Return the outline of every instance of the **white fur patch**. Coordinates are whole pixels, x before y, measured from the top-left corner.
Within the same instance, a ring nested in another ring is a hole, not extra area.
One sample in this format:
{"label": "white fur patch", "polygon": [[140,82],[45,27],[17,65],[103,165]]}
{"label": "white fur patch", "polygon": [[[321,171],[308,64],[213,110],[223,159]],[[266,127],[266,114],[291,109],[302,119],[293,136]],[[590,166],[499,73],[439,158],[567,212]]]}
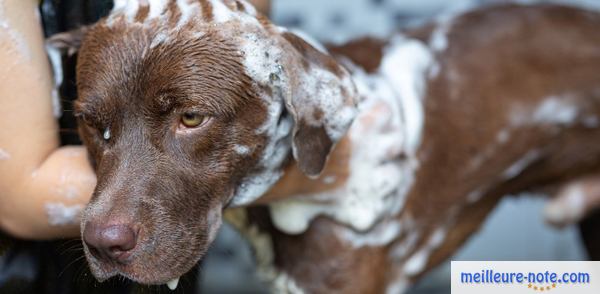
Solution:
{"label": "white fur patch", "polygon": [[50,224],[55,226],[74,225],[79,223],[80,219],[81,213],[84,207],[80,204],[76,205],[68,206],[62,203],[54,202],[50,202],[45,205],[47,217]]}

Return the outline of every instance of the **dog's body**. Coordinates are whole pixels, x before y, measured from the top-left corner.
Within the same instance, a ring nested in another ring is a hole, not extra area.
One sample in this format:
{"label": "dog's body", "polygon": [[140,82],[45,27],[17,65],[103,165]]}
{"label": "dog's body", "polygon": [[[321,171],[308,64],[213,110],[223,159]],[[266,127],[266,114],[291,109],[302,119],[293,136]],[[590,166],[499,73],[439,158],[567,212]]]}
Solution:
{"label": "dog's body", "polygon": [[[87,33],[78,62],[79,114],[83,139],[89,147],[99,175],[98,188],[82,222],[86,252],[95,275],[102,280],[117,273],[146,284],[164,283],[181,275],[200,258],[212,240],[226,205],[268,204],[268,209],[256,209],[233,222],[252,239],[262,256],[263,273],[280,290],[313,293],[397,293],[425,271],[449,256],[480,224],[502,195],[550,188],[596,172],[600,162],[600,133],[600,79],[595,74],[600,66],[600,14],[556,6],[505,6],[476,11],[382,41],[368,39],[330,49],[337,61],[299,37],[272,25],[243,1],[140,1],[139,5],[118,2],[112,14]],[[203,118],[190,126],[190,117]]]}
{"label": "dog's body", "polygon": [[[600,151],[597,143],[600,138],[597,118],[600,113],[600,82],[595,73],[600,65],[600,34],[593,32],[600,21],[599,15],[561,7],[529,7],[505,6],[471,12],[447,22],[408,32],[394,41],[366,39],[330,49],[336,54],[351,59],[354,79],[359,83],[371,83],[372,88],[363,87],[361,93],[366,99],[391,101],[379,95],[394,94],[401,109],[412,106],[400,100],[412,98],[410,88],[425,85],[426,90],[422,96],[424,119],[421,143],[414,154],[409,147],[402,149],[406,154],[397,162],[391,157],[381,163],[396,164],[401,171],[403,164],[415,160],[414,173],[407,192],[401,182],[397,187],[402,191],[386,201],[378,222],[362,232],[351,222],[326,212],[349,208],[344,201],[321,214],[304,234],[291,236],[263,226],[272,232],[277,266],[300,288],[309,293],[346,293],[383,292],[398,293],[414,279],[451,255],[475,231],[502,196],[527,192],[552,192],[562,185],[582,176],[597,173]],[[276,229],[295,233],[293,219],[300,218],[301,223],[316,210],[313,201],[284,200],[270,207]],[[358,153],[366,145],[372,154],[385,150],[387,142],[374,140],[373,133],[390,133],[389,125],[380,122],[361,135],[360,116],[349,132]],[[413,84],[400,83],[392,77],[394,65],[405,66],[394,73],[410,75]],[[342,198],[348,195],[332,192],[313,193],[314,198],[304,195],[300,199],[324,199],[323,194]],[[376,182],[382,175],[363,165]],[[357,205],[368,212],[372,205],[358,201]],[[563,205],[563,214],[570,214],[571,205]],[[367,197],[377,196],[377,191],[372,191]],[[441,32],[448,40],[439,40]],[[346,183],[346,188],[357,183]],[[394,90],[380,89],[387,86]]]}

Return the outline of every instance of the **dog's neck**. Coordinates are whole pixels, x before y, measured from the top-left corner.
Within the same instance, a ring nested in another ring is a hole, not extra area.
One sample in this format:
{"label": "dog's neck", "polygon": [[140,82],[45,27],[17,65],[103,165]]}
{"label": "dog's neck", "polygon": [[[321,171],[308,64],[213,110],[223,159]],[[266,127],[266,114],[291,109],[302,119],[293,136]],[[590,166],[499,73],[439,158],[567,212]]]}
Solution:
{"label": "dog's neck", "polygon": [[382,219],[395,215],[401,210],[406,195],[410,188],[418,162],[416,155],[420,144],[424,118],[422,106],[423,85],[431,68],[433,57],[428,48],[419,41],[398,35],[387,47],[379,69],[372,73],[367,73],[361,68],[345,60],[345,65],[351,71],[360,96],[359,113],[349,130],[330,155],[325,170],[316,180],[305,177],[293,161],[284,168],[282,177],[261,197],[255,203],[269,205],[275,225],[281,230],[288,233],[302,233],[314,217],[324,214],[356,230],[365,230],[370,228]]}
{"label": "dog's neck", "polygon": [[351,147],[347,134],[335,147],[329,157],[327,166],[321,176],[316,179],[312,179],[303,174],[294,161],[290,161],[284,168],[282,177],[262,196],[256,200],[253,204],[267,204],[277,201],[297,197],[307,196],[329,190],[335,189],[345,184],[350,172],[349,162],[351,158]]}

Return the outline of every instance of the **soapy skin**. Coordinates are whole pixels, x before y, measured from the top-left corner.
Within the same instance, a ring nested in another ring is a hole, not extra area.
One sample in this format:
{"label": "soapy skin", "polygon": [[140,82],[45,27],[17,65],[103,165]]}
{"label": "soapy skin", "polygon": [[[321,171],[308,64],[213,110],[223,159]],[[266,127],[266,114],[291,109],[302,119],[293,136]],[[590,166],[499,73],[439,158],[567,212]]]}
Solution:
{"label": "soapy skin", "polygon": [[85,206],[95,185],[95,177],[90,167],[83,147],[59,147],[59,129],[53,111],[51,95],[53,80],[47,56],[44,50],[44,42],[37,9],[38,1],[28,0],[0,0],[0,65],[0,116],[0,146],[2,153],[0,164],[0,229],[18,237],[32,239],[44,239],[60,237],[72,237],[78,234],[77,216],[68,215],[75,220],[60,222],[68,225],[54,225],[48,212],[48,203],[59,203],[65,207]]}

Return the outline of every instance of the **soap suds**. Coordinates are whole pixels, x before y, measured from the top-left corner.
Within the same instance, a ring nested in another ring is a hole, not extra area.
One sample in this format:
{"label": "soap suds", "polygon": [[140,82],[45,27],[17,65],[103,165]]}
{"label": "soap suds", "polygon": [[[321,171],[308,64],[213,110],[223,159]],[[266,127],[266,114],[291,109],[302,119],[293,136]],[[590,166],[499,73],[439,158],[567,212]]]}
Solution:
{"label": "soap suds", "polygon": [[[245,71],[257,84],[271,89],[271,94],[264,92],[260,95],[267,109],[267,117],[262,126],[255,131],[268,139],[260,161],[258,171],[246,177],[234,196],[233,205],[248,204],[264,194],[282,175],[281,167],[291,151],[297,159],[297,151],[291,144],[291,134],[294,127],[293,115],[310,125],[323,127],[334,143],[342,137],[355,115],[353,85],[348,73],[340,78],[325,68],[312,64],[305,68],[297,65],[299,56],[296,51],[280,39],[271,37],[258,23],[244,21],[248,26],[246,32],[239,36],[230,36],[239,42]],[[316,109],[323,112],[322,119],[315,120],[313,113]],[[349,89],[347,97],[341,94],[342,89]],[[318,95],[314,93],[309,91],[318,91]]]}
{"label": "soap suds", "polygon": [[234,150],[237,154],[242,155],[247,155],[251,152],[250,147],[243,145],[235,144],[234,146]]}
{"label": "soap suds", "polygon": [[103,139],[105,140],[109,140],[111,137],[111,133],[110,128],[106,128],[103,133]]}
{"label": "soap suds", "polygon": [[468,172],[476,171],[478,169],[488,160],[494,156],[510,139],[510,128],[505,128],[501,130],[496,134],[495,141],[490,144],[482,151],[474,155],[474,157],[470,160]]}
{"label": "soap suds", "polygon": [[356,248],[367,246],[375,247],[387,245],[398,237],[402,231],[402,226],[400,221],[395,220],[386,220],[379,223],[366,232],[358,232],[350,228],[340,227],[336,232],[342,239],[351,243]]}
{"label": "soap suds", "polygon": [[194,18],[194,16],[202,15],[202,10],[200,6],[199,2],[193,2],[191,3],[187,0],[177,0],[177,4],[181,13],[180,19],[179,19],[175,30],[179,30],[183,27]]}
{"label": "soap suds", "polygon": [[332,176],[327,176],[323,177],[322,182],[325,184],[329,184],[327,185],[333,184],[335,183],[337,178],[336,177],[331,175]]}
{"label": "soap suds", "polygon": [[467,194],[467,199],[468,203],[475,203],[479,201],[484,195],[484,190],[480,188],[476,189]]}
{"label": "soap suds", "polygon": [[421,235],[420,231],[410,231],[406,229],[407,234],[404,239],[393,247],[390,254],[395,260],[400,260],[406,257],[408,253],[412,251],[415,247]]}
{"label": "soap suds", "polygon": [[57,188],[56,192],[61,195],[67,199],[74,199],[79,197],[79,191],[77,187],[72,185],[68,185],[63,187]]}
{"label": "soap suds", "polygon": [[519,175],[528,167],[534,162],[540,158],[542,154],[539,150],[535,149],[530,151],[509,167],[504,171],[503,176],[504,180],[509,180]]}
{"label": "soap suds", "polygon": [[283,173],[281,167],[288,156],[291,149],[290,136],[293,127],[293,123],[290,117],[283,117],[280,121],[279,118],[283,113],[283,103],[274,102],[268,106],[268,113],[267,120],[262,128],[257,131],[269,138],[267,142],[260,160],[258,171],[248,175],[240,185],[236,191],[232,203],[233,206],[241,206],[252,202],[266,193],[281,177]]}
{"label": "soap suds", "polygon": [[570,126],[575,123],[579,114],[579,106],[573,101],[567,97],[552,96],[546,98],[538,105],[533,110],[529,107],[523,106],[516,107],[510,114],[510,121],[514,127],[518,127],[530,125],[541,125],[545,124],[563,126]]}
{"label": "soap suds", "polygon": [[150,45],[150,48],[154,48],[160,45],[166,44],[170,41],[169,37],[170,38],[168,33],[164,31],[161,31],[154,37]]}
{"label": "soap suds", "polygon": [[598,128],[600,125],[600,120],[595,116],[587,116],[582,119],[582,124],[587,128]]}
{"label": "soap suds", "polygon": [[405,293],[410,285],[410,284],[406,279],[406,278],[402,276],[391,283],[387,286],[386,290],[386,294],[396,294]]}
{"label": "soap suds", "polygon": [[[286,233],[295,234],[305,231],[312,219],[319,215],[326,215],[359,231],[364,231],[369,229],[384,217],[394,215],[402,208],[413,181],[415,171],[418,167],[416,152],[420,144],[424,118],[422,102],[427,71],[433,60],[431,52],[419,41],[397,36],[387,49],[380,70],[373,74],[367,74],[359,68],[349,65],[353,73],[353,78],[363,101],[359,105],[359,114],[348,132],[353,151],[350,161],[350,175],[345,185],[334,190],[308,195],[302,195],[270,204],[271,215],[275,226]],[[381,229],[392,237],[393,227]]]}
{"label": "soap suds", "polygon": [[580,184],[575,184],[570,186],[569,186],[563,194],[552,200],[547,204],[544,210],[544,216],[551,224],[564,225],[577,222],[583,218],[585,214],[586,202],[586,195],[583,186]]}
{"label": "soap suds", "polygon": [[510,130],[508,129],[504,129],[497,133],[496,140],[499,144],[504,144],[508,142],[510,138]]}
{"label": "soap suds", "polygon": [[413,254],[411,256],[405,263],[403,268],[404,272],[407,276],[414,276],[420,273],[424,270],[428,260],[432,252],[440,246],[443,242],[445,238],[447,233],[446,228],[438,228],[431,234],[425,246]]}
{"label": "soap suds", "polygon": [[5,160],[9,160],[11,157],[11,155],[5,150],[0,148],[0,161]]}
{"label": "soap suds", "polygon": [[53,85],[52,94],[51,92],[52,97],[53,113],[55,118],[61,117],[62,113],[62,108],[60,98],[60,87],[63,82],[63,75],[62,58],[60,50],[48,44],[45,45],[47,54],[49,58],[52,69],[54,82]]}
{"label": "soap suds", "polygon": [[229,21],[235,18],[234,12],[229,9],[221,0],[209,0],[211,4],[213,11],[212,11],[214,18],[216,22],[221,23]]}
{"label": "soap suds", "polygon": [[22,34],[11,26],[12,25],[8,22],[8,18],[6,14],[6,9],[4,1],[0,0],[0,35],[6,33],[13,43],[16,48],[14,48],[11,46],[7,48],[11,49],[16,51],[18,57],[24,57],[26,61],[31,60],[32,54],[30,49],[26,42],[26,40]]}
{"label": "soap suds", "polygon": [[50,202],[45,205],[47,217],[50,225],[56,226],[75,225],[79,223],[82,210],[83,210],[84,206],[79,204],[70,206],[68,206],[62,203],[54,202]]}

